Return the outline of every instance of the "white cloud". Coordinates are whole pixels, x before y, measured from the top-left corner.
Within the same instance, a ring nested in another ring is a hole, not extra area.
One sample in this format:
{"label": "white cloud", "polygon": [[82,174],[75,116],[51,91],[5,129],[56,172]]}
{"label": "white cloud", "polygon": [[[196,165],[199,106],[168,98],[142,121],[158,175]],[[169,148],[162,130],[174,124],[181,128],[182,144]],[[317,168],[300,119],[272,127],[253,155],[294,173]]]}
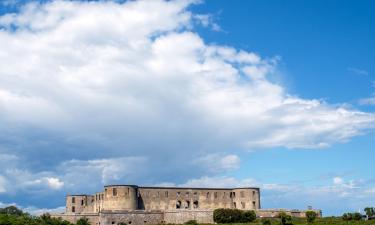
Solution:
{"label": "white cloud", "polygon": [[[64,162],[59,166],[59,172],[63,174],[69,185],[76,186],[80,186],[86,183],[97,183],[101,181],[101,185],[109,184],[112,182],[117,182],[125,179],[129,179],[129,176],[133,176],[136,174],[142,175],[142,166],[147,162],[147,159],[143,157],[122,157],[118,158],[112,158],[89,160],[72,160]],[[76,176],[80,176],[80,180],[76,180]]]}
{"label": "white cloud", "polygon": [[333,179],[333,183],[336,185],[342,184],[343,183],[343,179],[340,177],[334,177]]}
{"label": "white cloud", "polygon": [[246,187],[254,187],[258,186],[258,183],[253,179],[249,178],[240,180],[233,177],[220,176],[216,177],[212,177],[204,176],[204,177],[193,179],[191,179],[186,182],[182,184],[177,185],[177,186],[188,187],[214,187],[225,188]]}
{"label": "white cloud", "polygon": [[4,177],[0,175],[0,193],[3,193],[7,191],[6,189],[6,185],[7,181],[6,181],[5,177]]}
{"label": "white cloud", "polygon": [[198,157],[199,158],[193,159],[193,165],[202,167],[207,170],[211,172],[218,173],[225,171],[229,171],[238,169],[240,166],[240,159],[237,155],[231,154],[226,155],[224,154],[217,153],[213,154],[210,154]]}
{"label": "white cloud", "polygon": [[268,80],[267,76],[276,70],[275,61],[265,60],[253,53],[226,47],[206,44],[198,34],[182,29],[189,26],[192,14],[184,9],[189,1],[141,1],[119,4],[112,2],[87,3],[64,1],[54,1],[43,5],[29,4],[20,13],[1,16],[0,23],[4,26],[14,25],[18,30],[3,29],[0,33],[1,55],[0,101],[2,106],[2,118],[8,122],[28,124],[45,129],[62,131],[69,135],[92,133],[114,140],[122,139],[124,143],[142,143],[133,139],[130,130],[135,134],[145,132],[145,136],[165,134],[171,140],[177,140],[182,133],[199,132],[210,140],[220,140],[219,145],[244,148],[285,146],[291,148],[310,148],[327,146],[333,143],[345,141],[374,126],[375,117],[370,114],[331,105],[319,100],[308,100],[288,95],[283,87]]}

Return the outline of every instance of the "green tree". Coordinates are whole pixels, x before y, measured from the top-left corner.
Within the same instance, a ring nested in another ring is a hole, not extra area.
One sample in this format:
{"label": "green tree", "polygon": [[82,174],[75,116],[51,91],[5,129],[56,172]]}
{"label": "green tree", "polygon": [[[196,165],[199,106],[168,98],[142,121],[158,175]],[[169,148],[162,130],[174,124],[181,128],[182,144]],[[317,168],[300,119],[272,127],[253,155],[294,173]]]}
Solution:
{"label": "green tree", "polygon": [[263,219],[261,220],[262,224],[263,225],[272,225],[272,223],[270,219]]}
{"label": "green tree", "polygon": [[306,218],[308,223],[313,223],[315,220],[317,216],[317,213],[314,211],[307,211],[306,214]]}
{"label": "green tree", "polygon": [[85,217],[80,218],[78,221],[77,219],[76,225],[90,225],[90,224],[87,218]]}
{"label": "green tree", "polygon": [[370,217],[370,216],[374,216],[375,212],[374,208],[372,207],[366,207],[364,210],[366,214],[366,215]]}
{"label": "green tree", "polygon": [[255,211],[251,210],[247,211],[242,211],[241,220],[241,222],[245,223],[249,223],[255,221],[256,219],[256,215]]}
{"label": "green tree", "polygon": [[0,209],[0,214],[15,215],[20,216],[24,214],[23,211],[14,206],[7,206],[9,207],[1,208]]}
{"label": "green tree", "polygon": [[286,212],[281,212],[278,217],[280,218],[280,225],[293,225],[292,216],[285,213]]}

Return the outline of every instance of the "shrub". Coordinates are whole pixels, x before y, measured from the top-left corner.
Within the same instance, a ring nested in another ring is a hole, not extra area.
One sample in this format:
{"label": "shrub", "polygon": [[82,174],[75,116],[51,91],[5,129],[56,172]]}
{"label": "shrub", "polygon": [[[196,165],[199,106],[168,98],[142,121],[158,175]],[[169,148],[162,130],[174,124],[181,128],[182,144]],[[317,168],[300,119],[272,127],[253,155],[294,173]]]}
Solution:
{"label": "shrub", "polygon": [[263,225],[272,225],[272,223],[270,219],[263,219],[261,220],[262,224]]}
{"label": "shrub", "polygon": [[317,216],[317,213],[314,211],[307,211],[306,214],[306,218],[308,223],[310,223],[314,222]]}
{"label": "shrub", "polygon": [[375,215],[375,209],[372,207],[366,207],[364,210],[367,216],[370,216],[368,217]]}
{"label": "shrub", "polygon": [[0,209],[0,214],[15,215],[19,216],[23,215],[23,211],[14,206],[7,206],[9,207],[1,208]]}
{"label": "shrub", "polygon": [[213,214],[213,218],[216,223],[239,223],[252,222],[256,219],[256,215],[254,211],[244,211],[237,209],[224,209],[220,208],[222,209],[216,209]]}
{"label": "shrub", "polygon": [[256,215],[255,211],[242,211],[242,218],[241,222],[246,223],[252,222],[256,220]]}
{"label": "shrub", "polygon": [[282,213],[279,213],[280,223],[280,225],[293,225],[292,217],[284,212],[280,212]]}
{"label": "shrub", "polygon": [[79,218],[81,219],[77,220],[76,225],[90,225],[90,224],[87,218],[83,217],[84,218]]}
{"label": "shrub", "polygon": [[198,222],[195,220],[190,220],[184,223],[186,225],[198,225]]}
{"label": "shrub", "polygon": [[356,212],[357,213],[344,213],[342,217],[343,220],[348,221],[355,220],[357,221],[362,219],[362,215],[360,213]]}
{"label": "shrub", "polygon": [[353,213],[352,216],[353,220],[354,220],[358,221],[362,219],[362,214],[357,212],[355,213]]}

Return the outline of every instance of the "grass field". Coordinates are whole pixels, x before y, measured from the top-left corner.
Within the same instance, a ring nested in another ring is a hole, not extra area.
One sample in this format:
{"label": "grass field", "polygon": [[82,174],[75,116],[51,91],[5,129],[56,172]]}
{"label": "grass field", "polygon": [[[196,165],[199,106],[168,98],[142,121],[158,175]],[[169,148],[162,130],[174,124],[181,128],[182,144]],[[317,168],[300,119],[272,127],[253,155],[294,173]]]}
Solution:
{"label": "grass field", "polygon": [[[325,217],[323,218],[317,218],[314,222],[310,224],[306,222],[306,219],[298,218],[293,218],[293,225],[375,225],[375,220],[371,220],[367,221],[363,220],[357,221],[345,221],[340,217]],[[241,223],[221,224],[224,225],[262,225],[262,223],[260,219],[258,219],[254,222],[250,223]],[[271,219],[272,225],[280,225],[280,221],[277,219]],[[205,224],[203,225],[207,225],[209,224]]]}

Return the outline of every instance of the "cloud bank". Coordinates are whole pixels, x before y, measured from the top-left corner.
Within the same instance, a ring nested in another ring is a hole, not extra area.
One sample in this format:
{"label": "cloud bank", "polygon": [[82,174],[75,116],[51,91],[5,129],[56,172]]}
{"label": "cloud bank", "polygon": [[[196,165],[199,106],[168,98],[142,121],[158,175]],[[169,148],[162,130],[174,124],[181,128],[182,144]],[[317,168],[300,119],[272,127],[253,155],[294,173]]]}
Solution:
{"label": "cloud bank", "polygon": [[[117,182],[154,184],[164,182],[195,184],[194,179],[207,176],[216,176],[240,168],[239,152],[277,147],[296,148],[320,148],[347,141],[374,127],[375,118],[373,114],[363,112],[340,105],[333,105],[317,99],[305,99],[292,95],[280,84],[273,81],[272,77],[278,76],[277,64],[280,58],[263,58],[256,53],[217,44],[207,43],[195,30],[195,26],[218,27],[206,15],[194,15],[188,8],[196,1],[181,0],[175,1],[132,1],[121,3],[107,1],[87,2],[57,0],[41,4],[35,2],[24,5],[19,12],[0,16],[0,157],[10,157],[0,175],[0,193],[50,190],[60,193],[81,190],[83,181],[93,184],[84,191],[93,191],[105,183]],[[19,186],[14,191],[9,188],[14,185]]]}

